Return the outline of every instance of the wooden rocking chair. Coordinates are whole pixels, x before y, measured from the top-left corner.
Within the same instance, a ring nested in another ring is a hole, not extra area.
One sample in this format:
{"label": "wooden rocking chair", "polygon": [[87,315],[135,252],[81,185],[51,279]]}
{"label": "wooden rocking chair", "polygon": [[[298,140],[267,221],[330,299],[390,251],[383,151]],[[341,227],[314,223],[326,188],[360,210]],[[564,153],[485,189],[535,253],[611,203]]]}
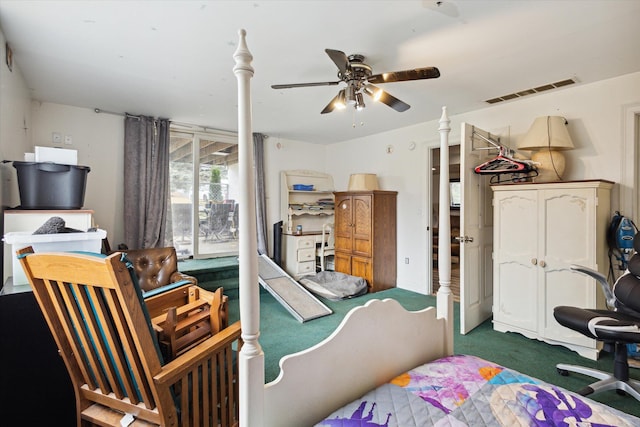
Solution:
{"label": "wooden rocking chair", "polygon": [[140,426],[235,426],[238,421],[238,369],[234,354],[241,345],[239,321],[183,351],[167,364],[163,364],[156,333],[136,279],[119,252],[106,257],[75,253],[34,253],[30,247],[18,252],[24,270],[70,375],[75,390],[78,425],[119,426],[123,425]]}

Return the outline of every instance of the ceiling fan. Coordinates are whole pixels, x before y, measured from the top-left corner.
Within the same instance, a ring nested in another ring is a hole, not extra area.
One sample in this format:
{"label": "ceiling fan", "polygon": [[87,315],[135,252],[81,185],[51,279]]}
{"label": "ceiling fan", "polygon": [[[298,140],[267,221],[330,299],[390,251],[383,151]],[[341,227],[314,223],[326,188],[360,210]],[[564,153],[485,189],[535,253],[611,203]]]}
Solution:
{"label": "ceiling fan", "polygon": [[305,83],[283,84],[271,85],[273,89],[337,85],[341,82],[345,82],[348,87],[341,89],[338,93],[321,112],[321,114],[329,113],[336,109],[343,109],[350,104],[359,111],[365,107],[363,93],[372,97],[375,101],[379,101],[399,112],[407,111],[411,106],[373,85],[377,84],[436,78],[440,76],[439,68],[433,67],[418,68],[414,69],[376,74],[372,74],[372,68],[364,62],[364,56],[359,54],[347,55],[342,51],[330,49],[324,50],[338,68],[338,81]]}

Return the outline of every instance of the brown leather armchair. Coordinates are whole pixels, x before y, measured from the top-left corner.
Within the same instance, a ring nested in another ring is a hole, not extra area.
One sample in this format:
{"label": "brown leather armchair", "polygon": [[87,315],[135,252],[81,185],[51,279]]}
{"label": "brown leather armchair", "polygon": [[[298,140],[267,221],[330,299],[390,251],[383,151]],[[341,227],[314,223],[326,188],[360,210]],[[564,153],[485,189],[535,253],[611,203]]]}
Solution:
{"label": "brown leather armchair", "polygon": [[138,276],[140,288],[145,292],[181,281],[187,281],[194,285],[198,283],[196,278],[182,273],[178,271],[177,260],[177,255],[174,247],[165,247],[161,248],[153,248],[130,250],[125,251],[128,259],[132,262],[134,269]]}

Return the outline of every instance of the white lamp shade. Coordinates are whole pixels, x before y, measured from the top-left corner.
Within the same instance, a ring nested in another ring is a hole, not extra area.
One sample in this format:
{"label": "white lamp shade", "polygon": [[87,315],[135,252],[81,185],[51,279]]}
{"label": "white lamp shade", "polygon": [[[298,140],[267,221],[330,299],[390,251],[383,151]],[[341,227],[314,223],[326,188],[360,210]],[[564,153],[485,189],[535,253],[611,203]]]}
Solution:
{"label": "white lamp shade", "polygon": [[350,175],[348,187],[348,191],[366,191],[377,190],[379,189],[376,174],[371,174],[359,173]]}
{"label": "white lamp shade", "polygon": [[556,150],[567,150],[575,148],[567,129],[565,118],[560,116],[544,116],[536,118],[523,140],[518,146],[522,150],[536,150],[544,148],[548,148]]}

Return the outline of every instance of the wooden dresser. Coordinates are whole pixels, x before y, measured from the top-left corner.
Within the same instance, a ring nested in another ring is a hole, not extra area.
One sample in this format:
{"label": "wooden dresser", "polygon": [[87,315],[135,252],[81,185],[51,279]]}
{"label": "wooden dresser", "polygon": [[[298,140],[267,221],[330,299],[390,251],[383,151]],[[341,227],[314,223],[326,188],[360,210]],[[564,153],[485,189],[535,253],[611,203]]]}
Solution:
{"label": "wooden dresser", "polygon": [[335,200],[335,271],[365,278],[370,292],[375,292],[396,286],[397,257],[396,252],[396,209],[397,191],[368,191],[334,192]]}

